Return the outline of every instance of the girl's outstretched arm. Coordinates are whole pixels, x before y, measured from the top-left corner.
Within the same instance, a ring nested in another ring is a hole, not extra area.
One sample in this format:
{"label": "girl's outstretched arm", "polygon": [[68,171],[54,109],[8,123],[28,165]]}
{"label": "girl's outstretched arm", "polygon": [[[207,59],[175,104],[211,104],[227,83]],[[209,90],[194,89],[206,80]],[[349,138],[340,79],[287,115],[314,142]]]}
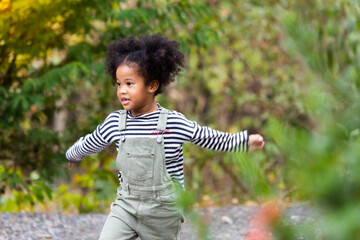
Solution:
{"label": "girl's outstretched arm", "polygon": [[[113,131],[114,127],[117,131],[119,112],[115,111],[108,116],[102,124],[98,125],[96,129],[92,133],[78,139],[73,146],[72,146],[67,150],[65,155],[67,160],[71,163],[72,162],[78,162],[83,158],[90,155],[101,151],[108,146],[114,141],[114,136],[118,133]],[[70,170],[74,164],[70,164],[68,166]]]}

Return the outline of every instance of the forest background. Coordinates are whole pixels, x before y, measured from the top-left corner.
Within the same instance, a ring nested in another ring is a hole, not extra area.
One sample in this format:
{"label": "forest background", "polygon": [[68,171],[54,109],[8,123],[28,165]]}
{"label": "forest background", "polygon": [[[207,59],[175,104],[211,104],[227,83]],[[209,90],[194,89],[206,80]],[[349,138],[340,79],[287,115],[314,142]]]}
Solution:
{"label": "forest background", "polygon": [[[179,41],[186,56],[186,67],[179,77],[157,101],[163,106],[181,112],[190,119],[219,130],[232,132],[247,129],[252,133],[261,133],[267,142],[264,150],[252,153],[230,153],[214,152],[189,144],[184,145],[184,168],[187,192],[183,199],[183,205],[200,206],[243,203],[251,201],[260,203],[272,199],[287,201],[305,201],[325,209],[323,226],[329,226],[326,239],[353,239],[360,234],[360,99],[360,4],[358,0],[242,0],[201,0],[197,1],[185,0],[120,1],[106,0],[1,0],[0,5],[0,193],[0,211],[48,211],[55,208],[59,212],[83,213],[88,212],[106,212],[118,185],[114,159],[117,151],[113,145],[102,152],[86,158],[73,171],[68,170],[64,153],[79,137],[92,132],[109,113],[120,108],[110,78],[104,73],[104,57],[107,44],[117,37],[160,32],[169,38]],[[342,224],[338,224],[337,219],[342,219]]]}

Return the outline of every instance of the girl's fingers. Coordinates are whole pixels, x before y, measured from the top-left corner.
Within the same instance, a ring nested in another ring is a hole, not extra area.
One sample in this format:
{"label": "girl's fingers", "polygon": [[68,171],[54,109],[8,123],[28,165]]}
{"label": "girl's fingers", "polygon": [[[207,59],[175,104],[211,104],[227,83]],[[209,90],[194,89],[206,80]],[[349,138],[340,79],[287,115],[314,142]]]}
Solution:
{"label": "girl's fingers", "polygon": [[71,162],[70,161],[68,165],[69,169],[72,169],[73,163]]}
{"label": "girl's fingers", "polygon": [[264,141],[259,141],[254,144],[256,149],[262,149],[265,143]]}

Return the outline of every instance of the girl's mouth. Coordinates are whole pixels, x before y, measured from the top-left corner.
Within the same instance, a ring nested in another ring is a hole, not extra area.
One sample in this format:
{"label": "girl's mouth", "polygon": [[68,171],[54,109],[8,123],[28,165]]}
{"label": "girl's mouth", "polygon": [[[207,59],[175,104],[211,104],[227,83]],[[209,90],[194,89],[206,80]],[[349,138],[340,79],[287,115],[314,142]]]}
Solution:
{"label": "girl's mouth", "polygon": [[122,98],[121,101],[122,105],[125,105],[129,103],[130,101],[130,99],[124,98]]}

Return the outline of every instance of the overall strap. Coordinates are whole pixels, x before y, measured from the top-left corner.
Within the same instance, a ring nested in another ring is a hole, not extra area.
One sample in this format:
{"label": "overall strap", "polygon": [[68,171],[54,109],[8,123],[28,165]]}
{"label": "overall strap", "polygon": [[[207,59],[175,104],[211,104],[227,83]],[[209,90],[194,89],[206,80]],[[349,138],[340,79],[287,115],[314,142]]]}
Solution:
{"label": "overall strap", "polygon": [[160,143],[162,142],[163,138],[163,134],[165,133],[166,129],[167,121],[169,110],[162,108],[160,112],[160,113],[157,126],[157,142]]}
{"label": "overall strap", "polygon": [[118,125],[121,135],[120,139],[123,143],[125,140],[125,135],[124,131],[126,130],[126,125],[127,111],[125,110],[120,110],[120,115]]}
{"label": "overall strap", "polygon": [[157,125],[157,131],[165,131],[166,129],[167,119],[169,111],[166,109],[162,108],[160,112],[160,113]]}

